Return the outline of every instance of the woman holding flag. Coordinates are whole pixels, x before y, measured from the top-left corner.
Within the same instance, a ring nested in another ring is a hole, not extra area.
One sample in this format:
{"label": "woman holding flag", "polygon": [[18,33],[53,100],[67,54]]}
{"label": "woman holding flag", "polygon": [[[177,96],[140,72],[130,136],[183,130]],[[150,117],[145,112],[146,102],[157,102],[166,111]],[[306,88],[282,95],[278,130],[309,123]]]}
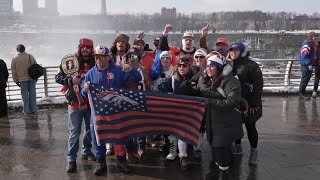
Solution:
{"label": "woman holding flag", "polygon": [[207,59],[207,66],[205,70],[204,76],[199,79],[197,89],[201,96],[206,97],[206,109],[204,117],[207,136],[209,144],[212,146],[214,164],[216,168],[219,167],[219,180],[228,180],[230,179],[228,170],[230,165],[231,152],[230,147],[234,141],[243,137],[241,113],[240,115],[241,89],[240,82],[230,74],[227,76],[223,76],[222,74],[224,66],[223,60],[217,55],[213,55]]}

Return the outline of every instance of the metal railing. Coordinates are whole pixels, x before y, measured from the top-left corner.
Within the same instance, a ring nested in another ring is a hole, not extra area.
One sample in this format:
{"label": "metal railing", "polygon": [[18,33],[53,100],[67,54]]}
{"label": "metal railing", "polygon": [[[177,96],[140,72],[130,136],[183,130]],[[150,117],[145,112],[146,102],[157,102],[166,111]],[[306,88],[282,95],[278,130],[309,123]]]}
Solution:
{"label": "metal railing", "polygon": [[[259,64],[263,74],[264,82],[264,91],[267,92],[288,92],[286,93],[298,92],[300,81],[301,75],[299,61],[294,59],[263,59],[251,58]],[[58,71],[58,67],[53,66],[51,67],[44,67],[44,75],[38,81],[36,86],[37,92],[37,98],[45,98],[62,97],[63,95],[60,91],[62,87],[60,84],[55,83],[55,76]],[[20,89],[13,81],[11,73],[11,70],[9,70],[9,77],[7,91],[7,101],[17,101],[21,100],[21,94]],[[313,76],[309,83],[307,89],[311,90],[314,80],[314,76]]]}

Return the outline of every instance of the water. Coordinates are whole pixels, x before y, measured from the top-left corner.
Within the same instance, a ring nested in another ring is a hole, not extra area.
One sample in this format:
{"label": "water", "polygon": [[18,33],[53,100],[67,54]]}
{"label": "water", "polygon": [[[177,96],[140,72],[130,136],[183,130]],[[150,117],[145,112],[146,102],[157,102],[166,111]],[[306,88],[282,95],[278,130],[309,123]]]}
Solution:
{"label": "water", "polygon": [[[76,51],[79,39],[83,37],[87,37],[94,40],[95,45],[106,45],[110,47],[114,39],[116,34],[100,32],[76,32],[72,33],[68,32],[31,32],[27,33],[7,32],[1,32],[0,57],[2,59],[7,63],[8,67],[10,67],[12,57],[16,54],[15,49],[16,45],[21,43],[26,46],[26,51],[34,55],[39,64],[46,66],[58,66],[62,58],[65,54],[77,52]],[[253,57],[262,58],[297,58],[299,53],[299,49],[302,42],[305,38],[305,35],[286,34],[283,33],[279,34],[209,34],[208,39],[209,47],[213,47],[215,39],[220,36],[227,37],[231,42],[236,41],[241,41],[246,43],[251,51]],[[181,45],[181,40],[182,34],[171,34],[169,37],[169,41],[170,45]],[[151,48],[153,48],[152,42],[155,37],[159,37],[161,33],[155,33],[151,35],[146,35],[145,39],[146,43],[149,43]],[[198,49],[200,34],[195,34],[195,45]],[[135,36],[135,34],[128,34],[130,37],[130,43],[132,43]]]}

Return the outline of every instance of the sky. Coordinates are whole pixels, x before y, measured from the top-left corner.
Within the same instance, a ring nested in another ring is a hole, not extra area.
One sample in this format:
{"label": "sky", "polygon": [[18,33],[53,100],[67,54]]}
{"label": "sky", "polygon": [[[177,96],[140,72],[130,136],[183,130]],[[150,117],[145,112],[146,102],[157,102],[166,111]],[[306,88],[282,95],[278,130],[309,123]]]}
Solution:
{"label": "sky", "polygon": [[[155,0],[107,0],[107,10],[109,14],[126,13],[145,13],[152,14],[156,12],[160,12],[162,6],[169,8],[176,7],[178,12],[188,13],[195,12],[205,12],[228,11],[235,11],[258,10],[273,12],[287,11],[288,12],[295,12],[299,14],[311,14],[318,11],[320,6],[320,0],[303,0],[305,1],[297,0],[237,0],[239,1],[231,0]],[[58,0],[58,9],[61,15],[82,14],[98,14],[100,11],[100,0]],[[14,0],[14,10],[22,12],[22,0]],[[39,6],[44,7],[44,0],[39,0]]]}

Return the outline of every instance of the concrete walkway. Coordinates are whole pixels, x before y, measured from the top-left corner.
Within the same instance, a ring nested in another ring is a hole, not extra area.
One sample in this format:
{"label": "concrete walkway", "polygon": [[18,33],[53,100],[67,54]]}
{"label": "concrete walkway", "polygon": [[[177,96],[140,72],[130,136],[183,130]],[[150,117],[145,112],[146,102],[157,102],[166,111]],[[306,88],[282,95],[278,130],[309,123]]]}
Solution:
{"label": "concrete walkway", "polygon": [[[78,173],[70,173],[65,172],[68,134],[67,117],[67,107],[63,108],[41,109],[38,116],[32,117],[25,116],[20,112],[11,112],[7,118],[0,118],[0,180],[51,180],[74,179],[97,179],[132,180],[154,180],[163,179],[174,180],[178,179],[185,180],[212,179],[210,168],[211,150],[206,141],[202,146],[202,159],[196,159],[191,155],[189,159],[192,167],[186,172],[182,172],[179,168],[179,161],[169,162],[165,161],[165,155],[160,153],[155,149],[149,149],[148,160],[132,166],[135,171],[131,174],[125,175],[118,171],[113,155],[107,158],[108,170],[105,176],[99,177],[93,175],[94,162],[82,160],[78,156]],[[259,161],[257,166],[248,166],[249,146],[247,138],[243,139],[244,155],[235,157],[231,170],[233,179],[256,180],[317,180],[320,176],[320,99],[304,101],[295,96],[283,97],[263,97],[264,115],[262,119],[258,121],[259,141]]]}

